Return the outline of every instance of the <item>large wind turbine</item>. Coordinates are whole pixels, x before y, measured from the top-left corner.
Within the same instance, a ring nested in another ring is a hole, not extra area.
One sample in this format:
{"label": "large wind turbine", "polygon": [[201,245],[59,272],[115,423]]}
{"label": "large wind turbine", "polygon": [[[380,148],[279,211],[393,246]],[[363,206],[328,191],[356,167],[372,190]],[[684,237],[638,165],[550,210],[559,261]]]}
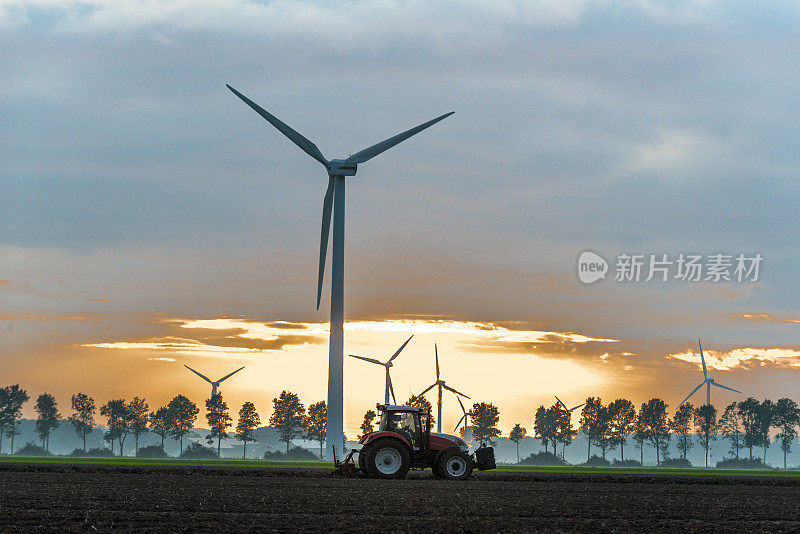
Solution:
{"label": "large wind turbine", "polygon": [[445,384],[445,381],[440,379],[440,373],[438,357],[438,348],[435,343],[436,378],[436,382],[424,390],[419,396],[423,396],[427,392],[433,388],[438,386],[438,406],[437,429],[437,433],[441,433],[442,417],[442,395],[443,389],[446,389],[457,395],[459,395],[469,399],[470,397]]}
{"label": "large wind turbine", "polygon": [[372,363],[384,366],[385,368],[385,404],[389,405],[390,393],[394,403],[396,404],[396,400],[390,376],[390,369],[393,365],[392,362],[400,353],[410,341],[413,337],[413,335],[409,337],[391,357],[387,362],[381,362],[375,359],[351,354],[351,357],[363,360]]}
{"label": "large wind turbine", "polygon": [[707,370],[700,340],[698,340],[700,351],[702,365],[704,376],[704,380],[679,404],[679,408],[683,404],[696,392],[704,385],[706,385],[707,391],[707,397],[706,404],[710,406],[710,396],[711,386],[713,386],[739,393],[741,394],[741,392],[732,388],[723,385],[708,377]]}
{"label": "large wind turbine", "polygon": [[454,113],[450,112],[360,151],[344,159],[327,160],[315,144],[230,86],[225,84],[231,91],[311,157],[325,166],[329,177],[327,190],[324,197],[320,249],[317,301],[317,310],[320,304],[328,238],[331,224],[331,213],[333,209],[333,241],[328,388],[327,413],[326,458],[331,461],[334,455],[333,446],[341,441],[343,433],[343,334],[344,312],[344,229],[345,176],[356,176],[357,165],[365,162]]}
{"label": "large wind turbine", "polygon": [[215,381],[210,380],[209,378],[195,370],[186,365],[183,365],[188,369],[200,377],[207,382],[211,384],[212,388],[211,393],[212,398],[217,393],[217,389],[221,382],[222,382],[234,374],[244,369],[244,366]]}

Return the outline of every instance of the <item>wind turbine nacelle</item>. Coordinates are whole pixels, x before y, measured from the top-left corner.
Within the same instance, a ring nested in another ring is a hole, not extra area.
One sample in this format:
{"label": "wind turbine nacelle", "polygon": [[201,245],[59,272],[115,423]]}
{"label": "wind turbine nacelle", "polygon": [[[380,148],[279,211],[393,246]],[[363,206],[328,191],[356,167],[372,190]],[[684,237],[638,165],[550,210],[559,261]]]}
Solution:
{"label": "wind turbine nacelle", "polygon": [[348,162],[345,160],[331,160],[328,165],[328,174],[332,176],[352,176],[356,175],[357,169],[357,164],[352,162]]}

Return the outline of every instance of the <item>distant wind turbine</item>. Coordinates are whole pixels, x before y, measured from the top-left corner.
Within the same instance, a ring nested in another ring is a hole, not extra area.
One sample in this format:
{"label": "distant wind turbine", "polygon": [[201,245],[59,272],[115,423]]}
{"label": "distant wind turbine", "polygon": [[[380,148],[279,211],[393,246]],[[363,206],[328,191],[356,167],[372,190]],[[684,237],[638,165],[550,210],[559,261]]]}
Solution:
{"label": "distant wind turbine", "polygon": [[469,422],[468,418],[471,414],[471,412],[466,411],[465,407],[457,395],[457,399],[462,410],[463,414],[461,418],[454,427],[455,432],[463,421],[464,425],[465,430],[469,427]]}
{"label": "distant wind turbine", "polygon": [[331,231],[331,215],[333,210],[333,243],[328,384],[326,450],[326,459],[334,460],[333,446],[340,442],[343,431],[343,373],[344,269],[345,177],[356,175],[357,165],[367,161],[453,114],[450,112],[394,136],[343,159],[327,160],[315,144],[271,114],[232,87],[226,84],[232,92],[282,133],[307,154],[325,166],[329,177],[327,190],[324,198],[320,250],[317,301],[317,310],[320,304],[328,238]]}
{"label": "distant wind turbine", "polygon": [[385,404],[389,405],[390,393],[392,398],[393,403],[396,404],[396,400],[390,376],[390,369],[393,365],[392,362],[400,353],[410,341],[413,337],[413,335],[409,337],[391,357],[387,362],[381,362],[375,359],[351,354],[351,357],[363,360],[372,363],[380,365],[385,367]]}
{"label": "distant wind turbine", "polygon": [[573,411],[585,405],[585,402],[572,408],[568,408],[556,395],[555,397],[557,400],[558,404],[559,404],[567,411],[571,414]]}
{"label": "distant wind turbine", "polygon": [[436,378],[436,382],[424,390],[419,396],[423,396],[427,392],[433,388],[438,386],[438,408],[437,429],[437,433],[441,433],[442,417],[442,396],[443,388],[455,394],[469,399],[470,397],[445,384],[445,381],[440,379],[440,373],[438,357],[438,348],[435,343]]}
{"label": "distant wind turbine", "polygon": [[700,340],[698,340],[704,377],[704,379],[679,405],[679,407],[685,403],[688,399],[704,385],[706,385],[707,393],[706,405],[710,405],[710,396],[711,386],[713,386],[739,393],[741,394],[742,392],[723,385],[708,377],[706,365],[704,360],[704,356]]}
{"label": "distant wind turbine", "polygon": [[222,382],[234,374],[244,369],[244,366],[215,381],[210,380],[209,378],[195,370],[191,368],[187,365],[183,365],[188,369],[194,373],[207,382],[211,384],[211,395],[212,397],[217,394],[217,389]]}

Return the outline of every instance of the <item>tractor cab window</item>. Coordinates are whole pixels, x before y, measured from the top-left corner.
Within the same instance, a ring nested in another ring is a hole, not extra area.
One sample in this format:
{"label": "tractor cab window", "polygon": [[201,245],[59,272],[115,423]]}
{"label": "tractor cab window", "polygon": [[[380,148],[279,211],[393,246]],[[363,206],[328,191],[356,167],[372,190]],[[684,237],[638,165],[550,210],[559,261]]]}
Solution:
{"label": "tractor cab window", "polygon": [[393,431],[405,436],[410,442],[413,448],[419,448],[421,444],[421,432],[418,415],[411,412],[387,412],[382,413],[380,425],[380,430]]}

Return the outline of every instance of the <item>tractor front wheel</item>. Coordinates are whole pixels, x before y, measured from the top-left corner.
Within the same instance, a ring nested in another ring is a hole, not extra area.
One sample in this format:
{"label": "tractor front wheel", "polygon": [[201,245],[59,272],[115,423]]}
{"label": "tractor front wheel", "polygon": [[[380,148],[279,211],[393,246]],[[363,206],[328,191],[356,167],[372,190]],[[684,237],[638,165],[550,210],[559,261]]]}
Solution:
{"label": "tractor front wheel", "polygon": [[434,468],[434,473],[447,480],[466,480],[471,476],[473,469],[473,462],[471,457],[467,453],[454,449],[442,453],[441,457]]}
{"label": "tractor front wheel", "polygon": [[388,438],[384,438],[368,444],[359,456],[359,460],[363,459],[363,466],[367,475],[374,478],[397,479],[404,478],[410,467],[410,453],[407,447],[397,439]]}

